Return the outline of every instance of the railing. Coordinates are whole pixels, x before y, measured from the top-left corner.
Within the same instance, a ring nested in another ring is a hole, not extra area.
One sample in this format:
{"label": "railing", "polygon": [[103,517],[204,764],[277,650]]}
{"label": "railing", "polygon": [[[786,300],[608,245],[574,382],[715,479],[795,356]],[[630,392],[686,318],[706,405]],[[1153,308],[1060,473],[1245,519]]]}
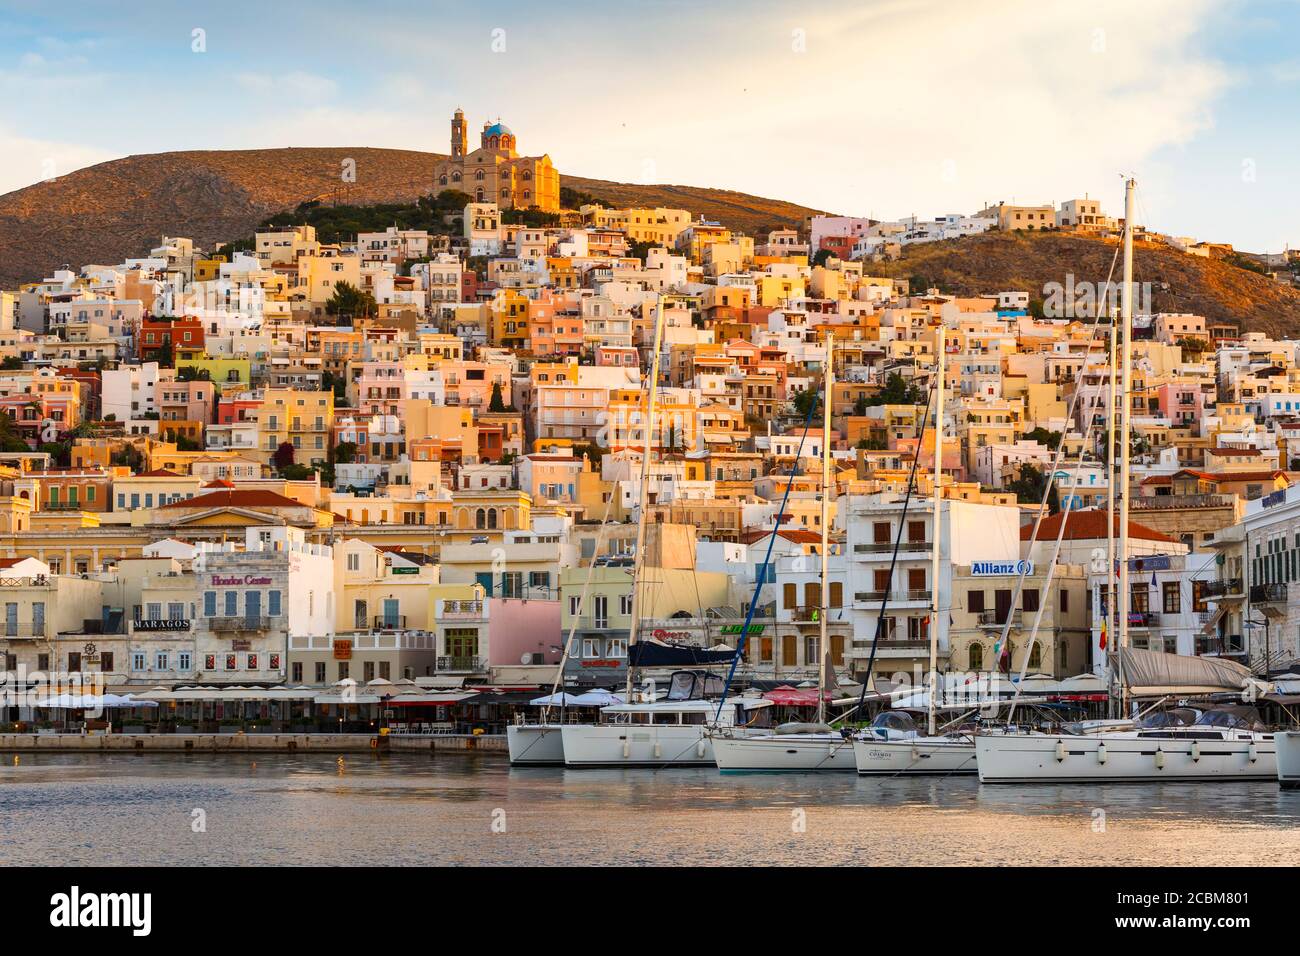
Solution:
{"label": "railing", "polygon": [[5,622],[0,629],[0,637],[15,638],[32,638],[45,637],[46,631],[46,622],[35,623],[19,622]]}
{"label": "railing", "polygon": [[1128,615],[1128,622],[1130,627],[1148,628],[1155,627],[1160,625],[1160,614],[1156,612],[1146,611],[1130,611]]}
{"label": "railing", "polygon": [[479,619],[483,617],[483,602],[471,600],[449,600],[442,603],[442,619]]}
{"label": "railing", "polygon": [[214,617],[208,619],[208,626],[210,631],[256,631],[269,629],[271,625],[271,617],[237,616],[239,617]]}
{"label": "railing", "polygon": [[1013,626],[1019,626],[1022,620],[1022,612],[1018,610],[1009,610],[1001,612],[997,610],[987,610],[979,612],[979,627],[1002,627],[1009,620]]}
{"label": "railing", "polygon": [[373,630],[395,630],[406,629],[406,615],[384,615],[373,618]]}
{"label": "railing", "polygon": [[1250,602],[1255,603],[1265,604],[1278,603],[1285,603],[1287,599],[1287,585],[1283,583],[1269,583],[1271,584],[1252,585],[1250,589]]}
{"label": "railing", "polygon": [[[891,541],[886,543],[859,543],[854,545],[854,552],[861,554],[865,553],[874,554],[892,552],[895,544]],[[928,550],[932,548],[932,542],[924,540],[909,540],[902,541],[899,545],[899,550]]]}
{"label": "railing", "polygon": [[1225,635],[1221,638],[1217,636],[1197,636],[1196,641],[1196,654],[1216,656],[1221,655],[1238,655],[1246,652],[1242,635],[1235,634],[1233,635]]}
{"label": "railing", "polygon": [[463,656],[441,656],[437,658],[436,669],[440,672],[468,672],[475,673],[487,671],[487,662],[482,658]]}
{"label": "railing", "polygon": [[1242,581],[1239,577],[1205,582],[1201,590],[1202,597],[1219,597],[1227,595],[1240,593],[1242,589]]}

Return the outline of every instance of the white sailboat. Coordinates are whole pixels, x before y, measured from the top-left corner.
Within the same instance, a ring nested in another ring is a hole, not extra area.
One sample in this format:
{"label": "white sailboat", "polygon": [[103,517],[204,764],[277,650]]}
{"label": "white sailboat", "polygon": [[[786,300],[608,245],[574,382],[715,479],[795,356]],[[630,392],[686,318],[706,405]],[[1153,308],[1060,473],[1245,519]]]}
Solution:
{"label": "white sailboat", "polygon": [[936,404],[934,452],[932,546],[930,641],[926,731],[922,734],[905,712],[883,711],[869,727],[853,737],[854,769],[861,775],[937,774],[973,773],[975,769],[973,738],[963,734],[940,734],[937,722],[939,708],[938,641],[940,614],[940,554],[942,502],[940,486],[942,472],[945,356],[945,329],[941,323],[937,329]]}
{"label": "white sailboat", "polygon": [[834,334],[828,330],[824,380],[822,464],[820,601],[819,616],[820,632],[819,655],[822,659],[819,670],[817,721],[779,725],[773,733],[755,734],[738,733],[736,727],[715,729],[712,741],[714,757],[720,772],[793,772],[852,771],[856,769],[851,740],[825,723],[825,700],[830,664],[827,626],[828,612],[829,501],[832,495],[830,442],[832,395],[834,372]]}
{"label": "white sailboat", "polygon": [[[1172,724],[1161,714],[1122,729],[1064,728],[1057,734],[1008,733],[976,736],[975,745],[980,782],[1087,782],[1271,778],[1278,771],[1273,736],[1232,712],[1219,709],[1203,713],[1190,723]],[[1128,714],[1131,697],[1176,698],[1246,689],[1250,676],[1246,669],[1227,660],[1173,655],[1129,648],[1129,528],[1130,454],[1129,423],[1132,395],[1132,366],[1134,179],[1126,180],[1121,313],[1122,341],[1120,361],[1119,430],[1122,437],[1119,480],[1118,629],[1115,657],[1122,714]]]}

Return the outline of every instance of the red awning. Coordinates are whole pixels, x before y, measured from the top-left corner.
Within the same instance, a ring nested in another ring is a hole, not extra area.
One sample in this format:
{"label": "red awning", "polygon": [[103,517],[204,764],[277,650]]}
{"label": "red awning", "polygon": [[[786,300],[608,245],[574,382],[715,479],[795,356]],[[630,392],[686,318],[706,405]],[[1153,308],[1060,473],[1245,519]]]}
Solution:
{"label": "red awning", "polygon": [[[818,690],[814,688],[797,688],[785,686],[776,688],[763,694],[763,698],[769,700],[778,705],[801,707],[815,707],[818,702]],[[832,696],[828,693],[823,695],[824,699],[830,700]]]}

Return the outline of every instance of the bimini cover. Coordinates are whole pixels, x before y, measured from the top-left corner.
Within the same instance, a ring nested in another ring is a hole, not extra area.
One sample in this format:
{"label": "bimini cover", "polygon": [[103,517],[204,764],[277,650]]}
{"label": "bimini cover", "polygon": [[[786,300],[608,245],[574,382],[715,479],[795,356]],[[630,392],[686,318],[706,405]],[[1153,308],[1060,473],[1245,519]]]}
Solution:
{"label": "bimini cover", "polygon": [[1245,666],[1222,658],[1200,657],[1169,654],[1157,651],[1129,648],[1122,651],[1121,664],[1125,682],[1133,694],[1140,696],[1207,693],[1242,690],[1250,677],[1250,671]]}
{"label": "bimini cover", "polygon": [[671,645],[653,641],[639,641],[628,648],[629,665],[633,667],[687,667],[714,664],[729,663],[735,656],[735,650],[715,651],[688,645]]}

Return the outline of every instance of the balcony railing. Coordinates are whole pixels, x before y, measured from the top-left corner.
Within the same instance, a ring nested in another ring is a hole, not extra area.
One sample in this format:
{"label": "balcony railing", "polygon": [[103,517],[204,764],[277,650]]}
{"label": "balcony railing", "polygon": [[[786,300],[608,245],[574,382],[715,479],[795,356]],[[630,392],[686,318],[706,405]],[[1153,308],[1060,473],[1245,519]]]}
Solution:
{"label": "balcony railing", "polygon": [[[854,552],[860,554],[876,554],[893,552],[895,542],[891,541],[886,543],[858,543],[854,545]],[[899,545],[899,550],[915,551],[922,550],[931,550],[932,542],[924,540],[904,540]]]}
{"label": "balcony railing", "polygon": [[1208,598],[1219,597],[1227,595],[1240,593],[1242,588],[1242,582],[1240,578],[1224,579],[1205,582],[1201,590],[1202,596]]}
{"label": "balcony railing", "polygon": [[271,618],[263,616],[239,616],[235,617],[214,617],[208,619],[209,630],[214,631],[232,632],[268,630],[271,626]]}
{"label": "balcony railing", "polygon": [[384,615],[373,618],[373,630],[401,630],[406,628],[407,617],[404,615]]}
{"label": "balcony railing", "polygon": [[1129,611],[1128,616],[1129,627],[1134,627],[1145,628],[1156,627],[1160,625],[1160,614],[1156,612],[1146,611]]}
{"label": "balcony railing", "polygon": [[487,671],[487,661],[481,658],[469,656],[441,656],[437,658],[436,667],[439,672],[461,672],[478,673]]}
{"label": "balcony railing", "polygon": [[471,600],[449,600],[442,603],[442,619],[478,619],[483,617],[483,602]]}
{"label": "balcony railing", "polygon": [[25,622],[5,622],[0,628],[0,637],[9,638],[35,638],[44,637],[46,632],[46,622],[33,623]]}
{"label": "balcony railing", "polygon": [[999,611],[995,610],[987,610],[979,612],[979,627],[1003,627],[1009,618],[1012,626],[1019,626],[1022,620],[1022,612],[1018,610]]}
{"label": "balcony railing", "polygon": [[1287,585],[1283,583],[1271,583],[1269,584],[1252,585],[1250,589],[1250,602],[1260,604],[1285,603],[1287,599]]}

